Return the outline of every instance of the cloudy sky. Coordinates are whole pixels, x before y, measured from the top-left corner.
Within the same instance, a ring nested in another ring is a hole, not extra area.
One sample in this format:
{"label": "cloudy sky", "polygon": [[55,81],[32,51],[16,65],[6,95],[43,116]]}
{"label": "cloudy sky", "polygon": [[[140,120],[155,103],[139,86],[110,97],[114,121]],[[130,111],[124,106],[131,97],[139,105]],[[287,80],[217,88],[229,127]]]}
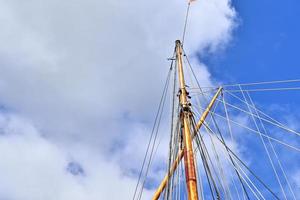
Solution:
{"label": "cloudy sky", "polygon": [[[135,172],[139,169],[144,154],[146,141],[150,132],[163,83],[170,63],[166,59],[172,55],[175,40],[181,37],[187,1],[183,0],[153,1],[65,0],[33,0],[27,1],[9,0],[0,0],[0,192],[0,200],[8,200],[123,199],[131,199],[137,179]],[[299,29],[295,27],[296,19],[296,11],[300,6],[296,1],[288,1],[287,7],[290,11],[281,12],[283,2],[270,5],[270,1],[254,1],[255,3],[224,0],[199,0],[192,4],[185,45],[198,73],[201,84],[210,85],[216,82],[228,80],[231,82],[265,80],[271,69],[276,69],[267,79],[297,78],[300,72],[296,68],[300,62],[293,58],[298,41],[289,38],[295,38]],[[262,54],[267,55],[256,60],[252,57]],[[167,152],[157,155],[162,160]],[[280,77],[288,69],[293,72]],[[254,77],[247,76],[251,72],[256,72]],[[144,197],[149,199],[150,189]],[[254,37],[258,29],[262,32]],[[255,9],[256,17],[251,16]],[[289,65],[282,70],[283,64]],[[264,26],[276,23],[276,26]],[[266,8],[270,14],[265,13]],[[257,5],[262,2],[262,7]]]}

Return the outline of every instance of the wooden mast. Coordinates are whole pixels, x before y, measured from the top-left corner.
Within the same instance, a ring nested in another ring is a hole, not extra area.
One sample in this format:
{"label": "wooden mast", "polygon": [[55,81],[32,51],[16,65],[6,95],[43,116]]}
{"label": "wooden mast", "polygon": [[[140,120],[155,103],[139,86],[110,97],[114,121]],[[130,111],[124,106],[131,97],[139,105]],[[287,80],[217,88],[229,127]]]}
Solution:
{"label": "wooden mast", "polygon": [[[188,104],[185,104],[186,107],[187,105],[189,114],[187,116],[187,121],[191,120],[189,119],[191,114],[187,99],[187,93],[185,84],[184,77],[182,62],[182,48],[181,43],[180,41],[176,41],[176,56],[178,65],[179,75],[183,77],[180,81],[180,95],[179,99],[182,106],[183,108],[182,101]],[[171,167],[169,172],[164,178],[155,193],[152,199],[153,200],[158,200],[161,194],[165,188],[170,178],[173,174],[177,168],[181,160],[186,154],[185,155],[186,150],[186,146],[184,146],[184,149],[179,151],[177,156],[174,162]],[[222,88],[220,87],[205,110],[202,115],[196,126],[196,132],[200,129],[209,113],[212,107],[222,90]],[[197,135],[191,135],[190,130],[190,126],[188,126],[187,131],[189,131],[188,135],[191,139],[190,143],[192,146],[192,139]],[[198,195],[197,188],[196,186],[196,199],[198,199]],[[183,112],[181,116],[183,116],[182,120],[184,120],[184,109],[182,109]],[[184,126],[185,122],[182,122],[183,126]],[[195,164],[194,166],[194,173],[195,171]],[[185,129],[183,127],[183,133]],[[192,153],[192,157],[193,155],[193,151],[191,151]],[[195,179],[193,180],[196,180],[196,177],[194,177]],[[188,183],[188,178],[187,180],[187,185]],[[198,183],[195,181],[196,185]],[[194,158],[193,156],[193,160],[194,162]],[[189,195],[189,199],[191,199],[190,197]],[[186,173],[187,175],[187,170]]]}
{"label": "wooden mast", "polygon": [[178,68],[179,82],[180,89],[179,92],[179,98],[181,109],[180,113],[181,121],[181,127],[183,135],[183,140],[185,148],[184,149],[184,157],[185,171],[187,190],[188,196],[188,200],[198,200],[198,196],[197,181],[194,156],[192,140],[191,129],[191,117],[192,115],[189,101],[188,100],[188,95],[185,82],[184,76],[182,56],[183,52],[181,43],[178,39],[176,42],[176,59]]}

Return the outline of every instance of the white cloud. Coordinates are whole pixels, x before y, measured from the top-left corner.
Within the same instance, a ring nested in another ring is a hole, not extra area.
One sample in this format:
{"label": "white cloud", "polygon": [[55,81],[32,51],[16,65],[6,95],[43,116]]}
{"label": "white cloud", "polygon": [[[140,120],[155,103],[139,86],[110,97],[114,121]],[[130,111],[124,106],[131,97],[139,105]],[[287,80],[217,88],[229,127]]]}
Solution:
{"label": "white cloud", "polygon": [[[89,151],[87,147],[83,146],[76,146],[76,148],[59,148],[54,144],[39,136],[38,131],[29,123],[23,119],[13,115],[1,115],[0,155],[2,160],[0,167],[0,175],[1,179],[0,186],[0,192],[1,198],[30,200],[51,199],[61,200],[68,199],[121,199],[125,196],[130,197],[135,185],[135,180],[123,176],[120,168],[98,156],[93,151]],[[80,163],[84,171],[84,176],[72,176],[67,170],[68,163],[74,159]],[[118,192],[113,192],[112,186],[116,188]],[[4,126],[3,121],[6,121]]]}
{"label": "white cloud", "polygon": [[[166,58],[171,56],[174,45],[174,41],[180,37],[183,26],[186,2],[182,0],[177,0],[168,2],[156,0],[152,1],[102,1],[88,0],[83,2],[78,0],[60,1],[56,0],[48,1],[1,1],[0,2],[0,24],[2,28],[0,34],[0,102],[9,110],[27,119],[29,126],[23,123],[22,128],[18,129],[18,122],[2,120],[2,127],[11,126],[10,130],[19,134],[2,136],[2,147],[8,163],[3,166],[4,158],[0,162],[11,182],[0,181],[1,186],[9,189],[1,190],[0,197],[23,199],[20,195],[28,195],[29,199],[40,198],[32,195],[51,195],[42,199],[69,199],[68,192],[76,190],[73,195],[79,198],[87,198],[86,191],[97,197],[104,197],[118,181],[122,197],[129,197],[133,190],[128,188],[134,181],[121,174],[122,159],[123,155],[140,158],[146,146],[140,145],[134,151],[132,145],[137,141],[131,132],[137,133],[141,141],[147,140],[155,108],[157,104],[161,86],[169,65]],[[204,0],[193,3],[185,46],[191,55],[206,48],[212,51],[222,48],[230,39],[232,29],[235,25],[235,12],[230,5],[230,0]],[[92,153],[82,153],[82,160],[86,159],[92,175],[84,187],[60,171],[66,164],[67,149],[72,147],[86,150],[87,145]],[[196,70],[201,72],[201,84],[210,85],[210,75],[206,67],[194,59],[193,64],[200,67]],[[107,177],[101,178],[102,174],[111,175],[112,179],[105,181]],[[21,181],[27,176],[34,176],[30,181]],[[59,187],[49,189],[48,183],[55,186],[57,181]],[[102,187],[106,189],[96,193],[90,192]],[[16,162],[26,163],[23,170]],[[29,192],[34,188],[40,189],[40,193]],[[136,159],[128,168],[136,167]],[[113,157],[106,156],[114,149]],[[54,193],[61,196],[50,198]],[[119,147],[117,141],[122,141]],[[13,145],[19,146],[14,150]],[[32,136],[29,132],[35,132]],[[43,182],[47,179],[51,182]]]}

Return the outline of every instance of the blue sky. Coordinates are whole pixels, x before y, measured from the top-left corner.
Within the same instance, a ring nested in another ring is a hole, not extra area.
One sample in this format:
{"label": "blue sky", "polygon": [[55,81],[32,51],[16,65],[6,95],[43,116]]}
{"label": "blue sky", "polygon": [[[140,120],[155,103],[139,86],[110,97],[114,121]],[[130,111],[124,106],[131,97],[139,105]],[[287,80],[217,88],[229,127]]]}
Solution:
{"label": "blue sky", "polygon": [[224,80],[224,82],[239,82],[251,82],[255,80],[274,80],[298,78],[300,73],[299,67],[300,63],[298,52],[298,48],[300,43],[299,37],[300,29],[298,25],[300,6],[299,1],[292,0],[282,1],[260,0],[262,1],[238,1],[234,0],[233,4],[238,13],[239,26],[233,34],[233,41],[222,55],[208,56],[207,60],[210,65],[211,72],[215,78]]}
{"label": "blue sky", "polygon": [[[153,1],[130,0],[126,1],[97,0],[71,1],[51,0],[38,1],[0,0],[0,158],[0,199],[23,200],[61,200],[70,199],[79,200],[114,199],[131,198],[137,179],[136,174],[132,173],[138,171],[144,154],[161,90],[169,64],[166,58],[170,57],[174,47],[174,41],[181,35],[187,0]],[[207,49],[213,50],[208,54],[203,54],[197,59],[191,55],[191,61],[202,85],[212,85],[215,80],[225,82],[245,82],[299,78],[297,52],[299,28],[297,22],[299,3],[295,1],[268,2],[264,1],[234,1],[232,6],[230,0],[200,0],[193,3],[185,46],[189,54],[194,55]],[[297,99],[291,102],[291,96],[297,92],[281,93],[253,94],[254,100],[260,105],[274,110],[277,104],[289,107],[288,111],[292,110],[294,119],[299,108]],[[161,148],[150,172],[150,179],[159,182],[165,171],[161,164],[166,160],[169,135],[165,134],[161,138]],[[154,191],[146,190],[145,199],[149,198]],[[162,131],[168,128],[169,120],[162,124]],[[110,189],[115,187],[119,188],[118,194]]]}
{"label": "blue sky", "polygon": [[[300,6],[300,2],[295,0],[279,1],[264,0],[258,1],[241,1],[233,0],[233,5],[238,13],[238,27],[234,30],[232,41],[225,50],[213,55],[209,54],[200,57],[208,66],[213,78],[224,83],[241,83],[292,79],[298,79],[300,76],[300,67],[299,50],[300,42],[299,38],[300,32],[299,20]],[[278,104],[284,105],[292,109],[299,110],[299,100],[300,96],[299,92],[292,91],[292,92],[285,91],[283,92],[269,92],[261,94],[257,93],[253,94],[263,105]],[[298,86],[294,85],[275,85],[280,87],[289,86]]]}
{"label": "blue sky", "polygon": [[[233,0],[233,4],[238,13],[239,27],[234,31],[233,40],[225,51],[215,55],[207,55],[202,58],[208,65],[213,77],[226,83],[231,82],[239,83],[276,80],[293,79],[298,79],[300,76],[300,67],[299,50],[300,42],[299,38],[300,32],[299,20],[300,10],[300,2],[295,0],[279,1],[264,0],[242,1]],[[268,109],[271,104],[277,104],[286,108],[286,112],[273,112],[272,115],[277,118],[282,118],[282,115],[287,115],[291,114],[298,118],[300,92],[296,91],[289,92],[285,91],[283,92],[269,92],[253,94],[253,97],[261,107]],[[291,166],[296,166],[299,161],[299,156],[298,159],[292,161]],[[263,174],[264,168],[259,168],[256,170]]]}

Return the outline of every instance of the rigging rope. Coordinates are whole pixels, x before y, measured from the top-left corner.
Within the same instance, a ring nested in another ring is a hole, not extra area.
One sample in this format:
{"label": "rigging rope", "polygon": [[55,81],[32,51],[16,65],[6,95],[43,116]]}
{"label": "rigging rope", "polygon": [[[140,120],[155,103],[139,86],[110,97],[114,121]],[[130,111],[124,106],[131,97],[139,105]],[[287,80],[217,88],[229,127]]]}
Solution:
{"label": "rigging rope", "polygon": [[[184,54],[187,61],[189,67],[192,72],[193,75],[197,83],[199,89],[202,93],[203,94],[204,94],[201,87],[200,86],[199,82],[193,69],[190,62],[188,57],[184,49],[183,50]],[[241,178],[237,171],[236,172],[239,178],[241,184],[243,188],[243,191],[247,198],[249,200],[249,197],[244,185],[242,181],[241,182]],[[210,114],[214,124],[218,131],[220,132],[220,130],[218,126],[218,125],[215,120],[214,116],[215,115],[211,112],[208,113]],[[208,101],[205,95],[203,95],[205,101],[208,102]],[[228,156],[232,159],[230,155]]]}
{"label": "rigging rope", "polygon": [[[227,102],[224,102],[224,100],[216,99],[216,101],[224,103],[228,106],[249,115],[262,120],[280,128],[287,131],[291,133],[293,133],[298,136],[300,136],[300,132],[294,130],[289,128],[285,125],[283,123],[279,122],[276,120],[272,118],[260,110],[256,108],[258,112],[270,119],[270,120],[261,117],[255,114],[249,112],[245,110]],[[242,102],[254,109],[253,105],[248,104],[248,103],[243,100],[240,99]],[[235,96],[235,97],[239,98],[236,96]]]}
{"label": "rigging rope", "polygon": [[[284,88],[265,88],[249,89],[245,89],[242,91],[247,92],[260,92],[277,91],[296,91],[300,90],[300,87],[286,87]],[[201,89],[200,94],[210,93],[217,90],[217,88],[213,87],[211,88],[213,89],[206,90],[202,90]],[[241,91],[238,89],[226,89],[225,87],[224,92],[240,93]],[[199,90],[199,88],[189,88],[193,93],[197,93],[197,90]]]}
{"label": "rigging rope", "polygon": [[[288,87],[284,88],[266,88],[252,89],[248,89],[242,90],[245,92],[257,92],[272,91],[283,91],[296,90],[300,90],[300,87]],[[226,91],[235,92],[242,92],[239,90],[225,90],[226,93]]]}
{"label": "rigging rope", "polygon": [[290,79],[286,80],[282,80],[268,81],[257,82],[247,83],[241,83],[229,84],[225,84],[221,86],[226,87],[239,86],[237,85],[244,86],[257,85],[268,84],[284,83],[287,83],[300,82],[300,79]]}
{"label": "rigging rope", "polygon": [[[237,175],[243,190],[243,194],[247,197],[248,200],[250,200],[248,193],[243,182],[241,178],[242,178],[239,172],[237,172],[239,171],[235,169],[235,171]],[[214,113],[211,114],[213,122],[213,123],[215,127],[223,142],[225,143],[225,140],[221,132],[219,127],[218,126],[214,117]],[[233,165],[235,166],[235,164],[232,158],[227,149],[226,148],[227,152],[227,153],[229,157],[232,164]],[[204,124],[205,126],[205,123]]]}
{"label": "rigging rope", "polygon": [[190,3],[192,2],[188,2],[188,6],[187,7],[185,20],[184,25],[182,37],[182,46],[183,46],[185,38],[187,26],[188,20],[190,9]]}
{"label": "rigging rope", "polygon": [[[217,197],[215,198],[220,199],[221,197],[221,196],[215,181],[214,180],[212,172],[213,171],[216,173],[216,171],[213,166],[209,153],[205,144],[203,138],[200,134],[197,134],[196,127],[196,123],[194,117],[192,117],[192,125],[194,134],[196,137],[196,143],[200,152],[204,168],[206,172],[207,179],[209,183],[211,182]],[[210,161],[213,170],[211,170],[210,171],[209,163]],[[213,194],[212,187],[211,189],[211,193]],[[217,176],[217,180],[219,181],[220,184],[220,181]]]}
{"label": "rigging rope", "polygon": [[[252,89],[248,89],[245,91],[269,91],[274,90],[272,91],[279,90],[300,90],[300,87],[290,87],[288,88],[270,88]],[[275,124],[274,122],[271,122],[274,121],[272,118],[270,122],[270,120],[266,119],[262,119],[264,120],[283,129],[296,134],[297,135],[299,135],[299,133],[288,128],[280,123],[279,124],[276,120]],[[204,97],[205,95],[203,94],[207,91],[202,91],[202,90],[199,83],[198,82],[194,72],[185,53],[183,49],[183,51],[187,60],[189,68],[190,67],[193,74],[196,80],[198,85],[198,89],[200,90],[200,95],[201,93]],[[250,85],[267,84],[283,82],[300,82],[300,78],[299,80],[295,80],[279,81],[268,82],[258,83],[251,83],[247,85]],[[228,123],[231,137],[232,139],[232,133],[230,125],[230,121],[228,116],[228,112],[226,107],[225,105],[226,103],[224,99],[220,102],[223,102],[226,116],[227,122]],[[260,120],[263,118],[257,114],[256,115],[251,112],[250,115],[255,117],[259,119]],[[225,90],[225,92],[231,92],[234,90]],[[274,138],[267,137],[268,139],[269,140],[274,139]],[[268,136],[265,133],[264,137]],[[223,99],[224,97],[224,92],[223,94]],[[290,147],[291,147],[291,145],[287,145]],[[211,113],[212,115],[215,113]],[[258,131],[256,132],[260,132],[260,133],[262,132]],[[281,140],[280,143],[282,144]]]}
{"label": "rigging rope", "polygon": [[[277,120],[276,120],[262,111],[257,108],[254,108],[251,105],[248,105],[254,109],[256,109],[259,113],[270,119],[271,120],[269,120],[262,118],[261,118],[262,120],[270,123],[271,124],[278,126],[278,127],[295,134],[299,136],[300,136],[300,132],[293,130],[289,128],[285,125]],[[227,93],[229,94],[237,99],[242,102],[246,104],[247,104],[247,103],[237,96],[231,93]],[[273,122],[273,123],[271,122],[272,120]],[[247,112],[246,110],[245,112]]]}
{"label": "rigging rope", "polygon": [[[223,88],[230,87],[234,87],[239,85],[243,86],[247,86],[262,85],[276,84],[281,83],[300,83],[300,79],[288,79],[286,80],[282,80],[268,81],[254,82],[246,83],[242,83],[226,84],[222,84],[219,86],[225,87]],[[202,86],[202,88],[216,88],[218,87],[210,86]]]}
{"label": "rigging rope", "polygon": [[[272,151],[274,154],[280,168],[282,173],[283,173],[285,179],[289,188],[294,199],[295,200],[296,200],[295,195],[292,188],[291,187],[291,186],[288,179],[287,178],[286,174],[283,168],[280,160],[279,159],[278,154],[277,154],[273,145],[270,139],[268,138],[269,145],[271,146]],[[260,116],[259,115],[258,112],[255,108],[257,107],[254,104],[252,99],[250,95],[249,94],[248,92],[247,94],[248,96],[251,104],[252,104],[256,113],[256,115]],[[260,123],[263,130],[266,135],[268,135],[267,131],[261,119],[259,118]],[[287,197],[283,188],[281,182],[279,182],[280,184],[280,186],[286,200]]]}
{"label": "rigging rope", "polygon": [[[277,181],[282,191],[283,195],[285,199],[286,200],[287,200],[286,195],[281,182],[278,174],[275,167],[269,151],[264,140],[263,136],[261,134],[261,131],[257,123],[255,117],[254,119],[253,114],[252,117],[252,119],[255,125],[257,131],[260,132],[260,135],[259,133],[260,138],[269,160],[274,173]],[[250,98],[250,102],[249,104],[246,98],[245,94],[241,86],[239,86],[240,90],[245,102],[247,102],[247,106],[250,113],[252,114],[252,113],[252,111],[249,105],[251,104],[253,108],[254,107],[255,109],[255,106],[248,92],[245,93],[248,94],[249,100]],[[263,134],[267,135],[266,133]],[[268,139],[270,140],[269,137]]]}
{"label": "rigging rope", "polygon": [[[154,149],[158,133],[158,132],[160,125],[161,120],[164,107],[166,99],[167,92],[169,84],[171,71],[172,70],[173,62],[171,62],[170,72],[168,77],[167,82],[165,89],[165,93],[163,97],[163,100],[160,114],[156,128],[156,130],[154,138],[152,145],[151,153],[150,154],[149,159],[146,170],[144,180],[142,184],[138,200],[140,200],[142,197],[144,187],[148,173],[152,160],[153,156]],[[157,147],[158,149],[158,146]]]}
{"label": "rigging rope", "polygon": [[[229,121],[233,123],[250,131],[257,134],[263,134],[261,135],[267,138],[269,138],[274,141],[279,143],[280,144],[281,144],[294,150],[300,152],[300,149],[284,142],[279,140],[279,139],[274,138],[258,132],[259,131],[257,131],[242,124],[231,119]],[[222,119],[226,120],[226,117],[223,116],[216,113],[209,111],[216,116],[220,117]],[[201,110],[205,110],[204,108],[200,108]]]}
{"label": "rigging rope", "polygon": [[[143,160],[141,169],[139,175],[137,183],[135,189],[133,197],[133,200],[135,200],[136,198],[137,192],[142,176],[143,172],[146,162],[150,148],[152,141],[154,135],[153,145],[152,146],[151,153],[149,159],[148,166],[151,160],[155,143],[157,134],[157,132],[156,130],[155,137],[154,134],[156,125],[158,124],[158,119],[160,122],[159,115],[160,117],[160,112],[162,112],[163,108],[163,106],[167,90],[173,65],[173,61],[172,60],[171,64],[167,77],[166,81],[165,82],[164,87],[161,98],[159,104],[157,112],[155,118],[154,123],[150,136],[145,155]],[[143,183],[141,187],[141,191],[137,199],[139,199],[140,199],[142,195],[141,194],[143,190],[144,184],[144,181]],[[147,172],[145,175],[145,178],[147,176]],[[148,167],[146,168],[148,169]]]}
{"label": "rigging rope", "polygon": [[[230,135],[231,141],[234,142],[232,130],[229,119],[229,115],[225,102],[225,96],[223,92],[221,94],[222,96],[224,109],[227,120],[227,124]],[[233,183],[234,186],[237,194],[238,199],[240,199],[239,192],[237,191],[237,187],[235,181],[232,176],[231,174],[231,176]]]}
{"label": "rigging rope", "polygon": [[243,165],[257,180],[272,194],[275,198],[279,200],[279,199],[275,193],[258,177],[242,160],[236,155],[226,143],[225,140],[220,139],[212,130],[205,122],[204,125],[206,127],[207,127],[210,133],[215,135],[219,142],[224,145],[224,146],[228,152],[229,153]]}
{"label": "rigging rope", "polygon": [[[200,84],[193,69],[190,62],[188,57],[184,49],[183,48],[184,56],[188,64],[189,68],[192,73],[193,76],[196,81],[197,84],[201,92],[201,89]],[[217,199],[220,195],[219,192],[215,192],[217,193]],[[223,186],[222,187],[223,190],[226,194],[226,191]],[[207,103],[208,101],[204,95],[203,96],[206,101]],[[200,105],[201,105],[199,100],[196,102]],[[221,182],[218,178],[217,176],[218,181],[221,183]],[[214,167],[212,164],[212,168],[214,169]],[[199,141],[198,144],[200,144]],[[216,171],[215,169],[214,171]],[[224,184],[220,184],[222,185]],[[208,155],[209,157],[209,154]],[[207,165],[208,167],[208,164]]]}
{"label": "rigging rope", "polygon": [[230,124],[228,111],[226,105],[225,100],[225,96],[223,92],[222,93],[222,97],[224,109],[227,120],[227,124],[231,139],[232,143],[234,141],[233,138],[232,129]]}
{"label": "rigging rope", "polygon": [[230,191],[228,187],[228,183],[226,178],[224,174],[224,171],[221,164],[219,156],[216,149],[215,143],[213,139],[211,134],[209,134],[209,137],[211,142],[214,155],[217,162],[217,163],[219,170],[219,174],[221,177],[221,186],[223,190],[226,197],[224,198],[227,199],[232,199],[231,196]]}
{"label": "rigging rope", "polygon": [[[174,144],[173,138],[174,130],[174,125],[175,107],[176,89],[176,78],[177,72],[176,68],[177,64],[175,64],[174,74],[173,79],[173,83],[172,100],[171,123],[170,139],[169,144],[169,153],[168,170],[168,177],[170,177],[170,173],[172,161],[173,161],[172,157],[172,153]],[[165,197],[167,200],[169,199],[170,189],[170,181],[168,181],[167,184],[165,195]]]}

